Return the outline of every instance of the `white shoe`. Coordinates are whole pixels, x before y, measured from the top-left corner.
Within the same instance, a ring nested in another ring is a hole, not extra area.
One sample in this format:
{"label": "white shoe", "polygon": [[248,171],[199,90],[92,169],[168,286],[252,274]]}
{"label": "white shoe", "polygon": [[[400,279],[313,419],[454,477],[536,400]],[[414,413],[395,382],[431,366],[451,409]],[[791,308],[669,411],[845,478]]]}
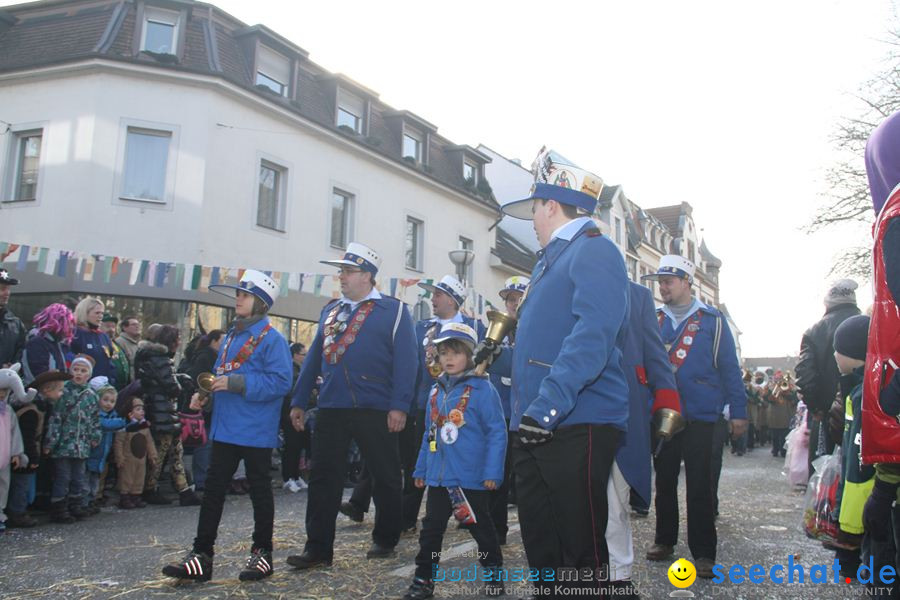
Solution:
{"label": "white shoe", "polygon": [[292,479],[286,483],[286,489],[293,493],[296,493],[306,488],[305,482],[301,485],[302,480]]}
{"label": "white shoe", "polygon": [[292,479],[286,480],[283,485],[283,490],[296,491],[292,488],[295,487],[295,480]]}
{"label": "white shoe", "polygon": [[305,481],[305,480],[301,478],[296,478],[298,479],[294,480],[297,484],[298,488],[298,491],[300,491],[308,489],[308,485]]}

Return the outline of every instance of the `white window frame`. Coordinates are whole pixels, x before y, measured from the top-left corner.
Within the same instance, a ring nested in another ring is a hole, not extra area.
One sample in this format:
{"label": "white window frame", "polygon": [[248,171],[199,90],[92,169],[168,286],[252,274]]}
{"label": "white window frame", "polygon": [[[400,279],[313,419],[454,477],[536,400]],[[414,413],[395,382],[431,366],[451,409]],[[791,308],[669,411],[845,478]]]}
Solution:
{"label": "white window frame", "polygon": [[335,125],[340,127],[339,116],[340,111],[345,112],[357,118],[358,127],[353,129],[359,135],[365,135],[367,124],[367,103],[366,99],[351,93],[339,87],[337,91],[335,115]]}
{"label": "white window frame", "polygon": [[417,152],[412,156],[417,164],[424,164],[425,160],[424,147],[424,140],[425,136],[417,131],[404,126],[401,141],[401,154],[404,159],[410,155],[406,154],[405,147],[406,138],[412,139],[415,143]]}
{"label": "white window frame", "polygon": [[[2,202],[6,208],[35,206],[40,204],[43,193],[43,176],[46,164],[47,130],[44,123],[21,124],[11,128],[7,136],[8,144],[3,156],[5,156],[5,174],[2,190]],[[38,163],[35,199],[16,199],[20,174],[20,148],[25,138],[31,137],[40,133],[41,141],[41,146]]]}
{"label": "white window frame", "polygon": [[[124,206],[165,210],[174,210],[174,204],[177,163],[180,141],[180,126],[172,124],[131,119],[121,119],[118,145],[116,156],[116,167],[113,191],[113,204]],[[128,133],[129,129],[165,132],[170,133],[170,141],[166,166],[166,174],[164,188],[164,199],[158,200],[127,197],[122,195],[125,173]]]}
{"label": "white window frame", "polygon": [[[328,213],[328,243],[331,248],[342,249],[346,249],[346,245],[355,238],[355,229],[357,198],[357,194],[346,187],[333,182],[330,187],[330,191],[328,203],[329,208]],[[340,195],[346,199],[344,220],[346,228],[345,233],[345,245],[341,246],[335,244],[332,238],[333,226],[333,211],[332,204],[335,195]]]}
{"label": "white window frame", "polygon": [[614,228],[615,244],[622,246],[622,220],[619,216],[614,216]]}
{"label": "white window frame", "polygon": [[180,21],[181,13],[154,7],[149,7],[145,6],[143,13],[143,18],[140,47],[141,51],[157,52],[146,48],[147,28],[148,22],[153,22],[161,24],[173,26],[172,39],[172,55],[177,55],[180,30]]}
{"label": "white window frame", "polygon": [[[256,65],[256,74],[254,81],[256,85],[266,85],[266,87],[283,97],[287,97],[290,93],[290,83],[292,67],[290,59],[278,52],[264,45],[257,46]],[[274,69],[268,69],[264,62],[273,63],[277,61],[284,61],[287,71],[285,74],[285,81],[281,81],[275,74],[271,73]],[[269,80],[281,86],[281,91],[274,90],[266,84],[258,82],[260,75]],[[262,60],[265,58],[269,60]]]}
{"label": "white window frame", "polygon": [[[403,247],[404,265],[407,270],[422,273],[425,271],[424,266],[425,259],[424,254],[425,220],[420,216],[413,214],[407,213],[404,223],[403,242]],[[407,229],[410,222],[417,223],[419,234],[417,239],[415,252],[418,259],[418,264],[414,266],[409,266],[406,255]]]}
{"label": "white window frame", "polygon": [[463,178],[465,182],[469,179],[466,176],[466,166],[471,167],[473,174],[473,184],[477,186],[479,181],[479,172],[478,166],[475,162],[465,159],[464,158],[463,165]]}
{"label": "white window frame", "polygon": [[[287,232],[289,188],[291,183],[290,168],[285,162],[266,155],[259,155],[255,163],[254,192],[252,206],[252,222],[255,230],[284,236]],[[276,191],[278,204],[275,227],[271,227],[259,223],[259,192],[261,180],[261,171],[264,166],[279,173],[279,185]]]}

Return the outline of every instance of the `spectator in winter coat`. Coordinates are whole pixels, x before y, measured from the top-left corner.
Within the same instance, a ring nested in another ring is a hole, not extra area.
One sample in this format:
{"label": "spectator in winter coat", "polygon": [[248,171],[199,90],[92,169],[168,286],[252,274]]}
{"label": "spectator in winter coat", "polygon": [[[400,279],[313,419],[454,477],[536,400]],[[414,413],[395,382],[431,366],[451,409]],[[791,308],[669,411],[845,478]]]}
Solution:
{"label": "spectator in winter coat", "polygon": [[147,330],[147,339],[141,342],[135,357],[135,376],[138,380],[159,459],[148,475],[144,493],[144,500],[152,504],[168,504],[172,502],[158,491],[157,485],[162,468],[167,459],[172,470],[173,481],[181,506],[199,505],[200,501],[187,481],[183,461],[183,449],[180,437],[181,426],[177,414],[177,403],[182,392],[181,387],[175,376],[175,371],[172,359],[180,342],[179,331],[172,325],[153,324]]}
{"label": "spectator in winter coat", "polygon": [[87,475],[85,483],[85,493],[82,504],[86,511],[93,513],[100,512],[95,501],[102,496],[106,475],[107,462],[112,445],[114,433],[125,428],[126,421],[114,411],[117,394],[115,388],[109,385],[105,377],[99,376],[92,379],[90,384],[99,398],[99,415],[101,430],[101,440],[99,445],[93,448],[86,464]]}
{"label": "spectator in winter coat", "polygon": [[26,329],[22,321],[7,308],[12,286],[18,285],[19,281],[14,278],[10,277],[6,269],[0,269],[0,367],[5,367],[21,361],[21,357],[26,341]]}
{"label": "spectator in winter coat", "polygon": [[142,328],[140,320],[133,316],[126,316],[120,323],[121,334],[115,339],[115,343],[124,351],[133,371],[134,356],[137,350],[141,337]]}
{"label": "spectator in winter coat", "polygon": [[42,373],[49,370],[55,370],[63,372],[67,371],[67,356],[75,331],[75,319],[71,309],[60,303],[55,303],[48,306],[35,315],[32,322],[36,332],[27,341],[23,355],[23,380],[27,383],[31,382]]}
{"label": "spectator in winter coat", "polygon": [[115,369],[112,363],[112,359],[115,354],[115,350],[109,337],[101,330],[100,325],[104,310],[104,304],[96,297],[86,297],[79,302],[74,311],[77,328],[71,344],[72,352],[78,354],[86,354],[94,360],[95,366],[93,372],[93,376],[106,376],[114,387],[118,385]]}

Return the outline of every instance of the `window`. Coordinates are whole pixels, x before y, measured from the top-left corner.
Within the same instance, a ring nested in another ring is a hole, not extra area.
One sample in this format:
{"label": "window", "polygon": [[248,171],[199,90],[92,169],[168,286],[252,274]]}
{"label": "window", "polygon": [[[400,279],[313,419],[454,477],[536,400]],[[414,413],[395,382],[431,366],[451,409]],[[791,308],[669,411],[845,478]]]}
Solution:
{"label": "window", "polygon": [[413,270],[419,271],[423,270],[422,250],[423,246],[423,235],[424,223],[417,219],[408,216],[406,222],[405,252],[406,260],[406,267]]}
{"label": "window", "polygon": [[688,244],[688,259],[696,265],[695,246],[693,242],[689,240],[687,246]]}
{"label": "window", "polygon": [[627,267],[629,279],[633,281],[637,281],[637,260],[628,256],[627,261]]}
{"label": "window", "polygon": [[650,234],[650,238],[651,246],[656,247],[656,232],[655,228],[651,228]]}
{"label": "window", "polygon": [[467,183],[471,182],[472,185],[476,185],[478,182],[478,170],[476,165],[467,161],[464,161],[463,166],[463,178]]}
{"label": "window", "polygon": [[260,163],[258,190],[257,225],[279,231],[284,231],[285,188],[286,184],[286,169],[263,159]]}
{"label": "window", "polygon": [[352,213],[354,198],[352,194],[334,188],[332,193],[331,208],[331,227],[330,242],[331,246],[336,248],[345,249],[351,234]]}
{"label": "window", "polygon": [[615,232],[614,230],[615,238],[615,242],[620,245],[622,244],[622,233],[621,220],[618,216],[614,218],[615,226]]}
{"label": "window", "polygon": [[405,158],[409,157],[414,159],[416,163],[423,163],[423,145],[421,137],[417,133],[409,131],[404,131],[403,138],[402,157]]}
{"label": "window", "polygon": [[125,162],[121,198],[153,202],[165,202],[167,167],[169,159],[169,149],[172,135],[172,131],[154,130],[128,126],[126,139]]}
{"label": "window", "polygon": [[281,96],[288,96],[291,68],[291,63],[288,58],[263,46],[259,46],[257,54],[257,64],[256,85],[261,85],[266,87]]}
{"label": "window", "polygon": [[357,134],[362,134],[364,130],[365,101],[340,89],[338,91],[338,99],[336,121],[338,127],[347,127]]}
{"label": "window", "polygon": [[178,28],[179,14],[174,12],[153,8],[145,8],[144,15],[144,24],[142,36],[141,50],[162,54],[176,54],[176,48]]}
{"label": "window", "polygon": [[[461,268],[464,270],[460,273],[462,276],[462,281],[466,287],[473,287],[474,273],[474,260],[473,262]],[[474,251],[474,245],[473,241],[467,238],[460,236],[458,242],[458,249],[465,250]]]}
{"label": "window", "polygon": [[10,167],[9,172],[12,176],[8,197],[9,201],[32,201],[37,199],[37,192],[40,156],[42,145],[42,130],[21,131],[14,134],[9,160]]}

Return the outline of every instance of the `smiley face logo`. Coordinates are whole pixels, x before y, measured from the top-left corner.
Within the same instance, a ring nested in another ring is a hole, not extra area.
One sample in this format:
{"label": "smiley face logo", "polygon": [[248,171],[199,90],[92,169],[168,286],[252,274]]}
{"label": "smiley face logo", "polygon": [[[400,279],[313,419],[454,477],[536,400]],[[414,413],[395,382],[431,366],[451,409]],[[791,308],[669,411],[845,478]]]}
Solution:
{"label": "smiley face logo", "polygon": [[677,588],[686,588],[692,585],[696,578],[696,570],[693,564],[689,561],[682,558],[671,564],[667,572],[670,583]]}

